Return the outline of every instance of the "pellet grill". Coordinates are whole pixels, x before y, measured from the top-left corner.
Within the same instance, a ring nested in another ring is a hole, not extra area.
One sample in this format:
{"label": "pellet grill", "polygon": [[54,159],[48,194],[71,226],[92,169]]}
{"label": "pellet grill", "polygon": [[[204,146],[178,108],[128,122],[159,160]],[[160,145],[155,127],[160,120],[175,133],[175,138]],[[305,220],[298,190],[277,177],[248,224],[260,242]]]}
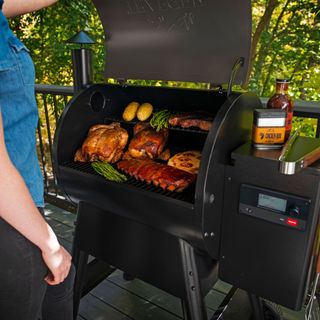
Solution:
{"label": "pellet grill", "polygon": [[[93,84],[78,93],[65,108],[57,126],[54,144],[54,167],[59,185],[69,199],[78,206],[73,253],[77,274],[75,288],[75,309],[77,309],[80,297],[116,267],[183,299],[185,318],[193,320],[207,319],[204,297],[218,278],[218,261],[221,261],[220,274],[221,278],[250,292],[293,308],[300,308],[305,292],[319,210],[318,196],[319,190],[318,168],[308,174],[302,173],[298,176],[286,177],[278,172],[276,162],[252,155],[249,150],[246,155],[236,150],[250,140],[253,110],[262,107],[259,98],[251,93],[233,92],[233,84],[241,84],[246,77],[249,58],[251,35],[251,2],[247,0],[142,1],[128,0],[93,0],[105,29],[106,49],[106,77],[119,79],[119,84]],[[95,124],[117,121],[131,134],[135,122],[124,122],[121,117],[124,107],[131,101],[150,102],[156,110],[167,109],[173,113],[200,110],[210,113],[214,118],[212,129],[208,132],[195,129],[170,128],[168,146],[172,153],[193,149],[202,150],[202,159],[195,186],[190,187],[181,193],[166,191],[131,178],[123,183],[110,182],[95,173],[90,164],[74,162],[74,154],[84,140],[89,128]],[[251,191],[261,187],[267,195],[274,196],[279,193],[290,196],[293,204],[297,197],[308,203],[304,216],[304,230],[299,230],[240,213],[239,204],[247,193],[247,188]],[[177,81],[190,81],[210,83],[210,88],[205,90],[129,85],[126,79],[143,79]],[[87,264],[89,254],[98,259]],[[290,287],[290,298],[286,293]],[[228,84],[224,90],[222,84]]]}

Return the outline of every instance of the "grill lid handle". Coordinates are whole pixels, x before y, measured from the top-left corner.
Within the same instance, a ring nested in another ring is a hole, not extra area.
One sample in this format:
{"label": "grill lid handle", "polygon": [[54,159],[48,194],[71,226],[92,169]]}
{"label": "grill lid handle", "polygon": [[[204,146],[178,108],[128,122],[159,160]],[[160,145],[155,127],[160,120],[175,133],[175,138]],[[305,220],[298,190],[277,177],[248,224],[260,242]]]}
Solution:
{"label": "grill lid handle", "polygon": [[314,138],[299,136],[300,129],[298,128],[289,138],[284,147],[280,155],[279,160],[280,164],[279,169],[280,173],[288,175],[292,175],[309,166],[313,163],[320,159],[320,138]]}
{"label": "grill lid handle", "polygon": [[240,68],[243,67],[244,63],[244,59],[245,58],[242,57],[238,58],[233,67],[230,75],[230,79],[229,79],[227,92],[228,98],[232,93],[232,87],[235,80],[235,78],[238,73]]}

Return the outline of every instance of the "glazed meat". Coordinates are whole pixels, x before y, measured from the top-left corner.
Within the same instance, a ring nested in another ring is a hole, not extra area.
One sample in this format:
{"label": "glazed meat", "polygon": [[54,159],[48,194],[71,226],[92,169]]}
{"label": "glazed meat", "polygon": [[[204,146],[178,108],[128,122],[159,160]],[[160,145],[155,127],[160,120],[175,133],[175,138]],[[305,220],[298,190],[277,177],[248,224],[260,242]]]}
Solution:
{"label": "glazed meat", "polygon": [[179,126],[183,128],[187,128],[194,127],[200,128],[201,130],[208,131],[211,129],[212,125],[213,119],[208,113],[201,111],[198,111],[194,112],[188,112],[172,116],[169,119],[169,124],[172,126]]}
{"label": "glazed meat", "polygon": [[[155,159],[160,158],[167,161],[171,154],[167,150],[163,151],[168,138],[168,129],[164,128],[158,132],[151,127],[148,123],[142,123],[135,124],[134,131],[134,135],[129,145],[128,149],[128,153],[130,157],[140,159]],[[127,154],[125,158],[128,158]]]}
{"label": "glazed meat", "polygon": [[129,159],[120,161],[117,165],[119,169],[123,171],[129,175],[139,180],[144,181],[148,183],[152,183],[156,186],[160,186],[161,188],[165,190],[181,192],[185,189],[191,184],[195,182],[196,175],[189,173],[173,167],[150,160]]}
{"label": "glazed meat", "polygon": [[120,127],[120,123],[115,122],[108,125],[102,124],[96,125],[91,127],[88,133],[87,137],[83,143],[81,148],[77,150],[74,161],[80,161],[84,162],[91,161],[102,161],[112,163],[114,163],[121,159],[123,152],[128,140],[128,134],[126,130]]}
{"label": "glazed meat", "polygon": [[213,120],[197,119],[186,119],[182,121],[181,120],[180,125],[183,129],[184,128],[196,127],[200,129],[205,131],[209,131],[211,129]]}

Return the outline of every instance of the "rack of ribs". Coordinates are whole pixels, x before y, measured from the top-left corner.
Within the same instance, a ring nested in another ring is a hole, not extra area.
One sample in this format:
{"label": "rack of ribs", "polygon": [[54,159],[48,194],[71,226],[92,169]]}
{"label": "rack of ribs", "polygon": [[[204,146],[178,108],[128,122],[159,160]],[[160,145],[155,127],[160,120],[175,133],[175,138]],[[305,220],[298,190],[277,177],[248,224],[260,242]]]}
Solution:
{"label": "rack of ribs", "polygon": [[145,182],[149,184],[152,183],[156,186],[158,186],[165,190],[180,192],[187,188],[190,184],[194,183],[196,179],[196,175],[181,170],[167,165],[150,160],[130,159],[126,159],[128,160],[123,160],[117,163],[117,167],[129,175],[137,179]]}

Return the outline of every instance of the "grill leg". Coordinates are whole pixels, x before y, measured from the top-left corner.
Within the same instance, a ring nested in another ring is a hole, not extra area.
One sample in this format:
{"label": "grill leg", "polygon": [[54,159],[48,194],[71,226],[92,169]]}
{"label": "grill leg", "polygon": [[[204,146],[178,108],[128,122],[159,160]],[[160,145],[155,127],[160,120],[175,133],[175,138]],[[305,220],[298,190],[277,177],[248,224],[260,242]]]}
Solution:
{"label": "grill leg", "polygon": [[207,315],[206,308],[203,296],[201,292],[201,286],[196,263],[195,256],[194,248],[185,241],[180,238],[180,245],[182,262],[186,293],[186,299],[182,303],[183,311],[185,320],[207,320]]}
{"label": "grill leg", "polygon": [[75,246],[73,248],[73,263],[75,267],[76,271],[75,281],[74,286],[74,299],[73,310],[74,320],[76,320],[81,297],[82,297],[82,290],[85,279],[87,267],[88,258],[88,254],[80,250]]}
{"label": "grill leg", "polygon": [[249,297],[252,309],[253,315],[253,319],[256,320],[265,320],[262,303],[261,299],[257,296],[253,294],[249,293]]}

